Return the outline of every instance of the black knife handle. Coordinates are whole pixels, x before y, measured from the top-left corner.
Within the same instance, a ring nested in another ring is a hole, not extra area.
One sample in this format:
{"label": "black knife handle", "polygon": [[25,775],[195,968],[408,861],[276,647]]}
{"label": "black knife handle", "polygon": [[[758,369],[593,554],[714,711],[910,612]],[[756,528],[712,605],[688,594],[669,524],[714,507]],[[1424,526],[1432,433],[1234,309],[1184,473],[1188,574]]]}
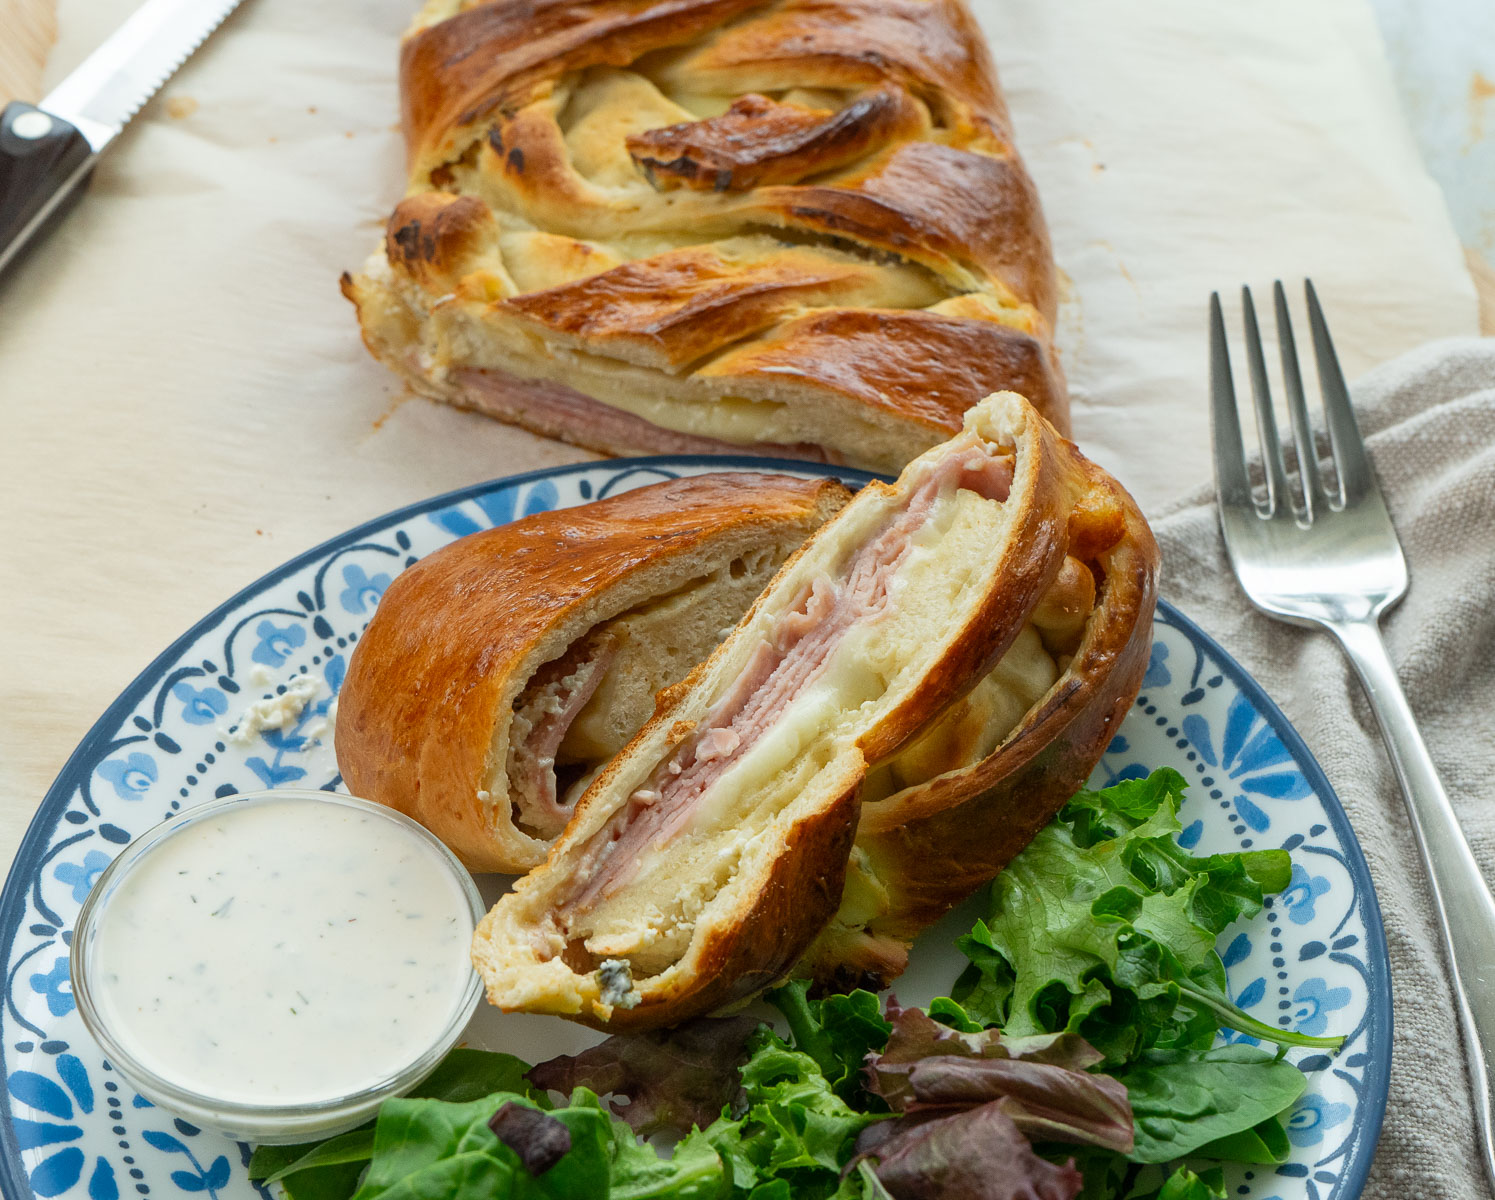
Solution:
{"label": "black knife handle", "polygon": [[94,154],[89,142],[75,126],[24,102],[14,101],[0,111],[0,270],[4,269],[26,243],[65,211],[69,201],[75,198]]}

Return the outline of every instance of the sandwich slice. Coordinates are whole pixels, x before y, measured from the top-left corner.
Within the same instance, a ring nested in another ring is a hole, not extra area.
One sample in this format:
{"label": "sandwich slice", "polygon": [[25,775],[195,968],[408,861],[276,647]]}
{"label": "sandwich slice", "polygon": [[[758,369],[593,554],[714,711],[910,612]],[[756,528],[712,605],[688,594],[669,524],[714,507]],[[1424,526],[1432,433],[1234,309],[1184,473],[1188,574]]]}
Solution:
{"label": "sandwich slice", "polygon": [[869,772],[938,729],[940,720],[999,665],[1065,567],[1072,517],[1068,446],[1021,396],[1000,392],[969,410],[961,433],[911,462],[894,485],[869,484],[789,560],[726,640],[681,683],[663,693],[655,716],[592,782],[547,858],[492,909],[474,934],[473,955],[492,1002],[501,1009],[556,1013],[610,1028],[652,1028],[740,1002],[790,971],[839,908]]}
{"label": "sandwich slice", "polygon": [[339,768],[351,792],[407,813],[435,833],[474,871],[522,872],[538,864],[570,818],[572,805],[598,767],[619,751],[654,712],[657,691],[680,680],[721,642],[795,548],[850,498],[839,482],[750,473],[720,473],[665,481],[575,508],[541,513],[460,539],[421,560],[394,581],[354,651],[339,699],[336,746]]}
{"label": "sandwich slice", "polygon": [[1137,695],[1150,658],[1159,559],[1158,548],[1137,506],[1116,481],[1065,442],[1052,461],[1063,499],[1063,523],[1053,534],[1063,556],[1059,570],[1036,604],[1021,616],[1021,628],[993,669],[924,734],[872,769],[864,786],[857,833],[840,909],[807,955],[799,970],[841,990],[857,986],[879,989],[904,969],[913,937],[998,874],[1087,780]]}

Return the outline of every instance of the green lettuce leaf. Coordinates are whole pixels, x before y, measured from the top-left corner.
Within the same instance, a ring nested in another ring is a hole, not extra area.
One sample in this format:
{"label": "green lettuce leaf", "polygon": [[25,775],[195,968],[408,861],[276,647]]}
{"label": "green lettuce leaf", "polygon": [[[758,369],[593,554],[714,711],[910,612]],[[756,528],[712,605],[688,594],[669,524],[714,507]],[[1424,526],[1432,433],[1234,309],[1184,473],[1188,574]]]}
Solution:
{"label": "green lettuce leaf", "polygon": [[792,980],[764,997],[785,1016],[795,1048],[811,1056],[834,1092],[849,1103],[879,1109],[874,1097],[867,1092],[862,1067],[868,1055],[884,1049],[893,1025],[883,1016],[877,996],[861,989],[845,994],[834,994],[815,1001],[808,998],[808,984],[802,980]]}
{"label": "green lettuce leaf", "polygon": [[1259,912],[1265,892],[1286,886],[1292,865],[1282,850],[1195,857],[1177,845],[1177,807],[1185,785],[1178,773],[1167,769],[1099,791],[1079,793],[991,885],[992,914],[959,943],[971,963],[952,995],[970,1017],[1015,1036],[1064,1031],[1078,1032],[1105,1054],[1108,1066],[1119,1067],[1154,1049],[1204,1051],[1221,1025],[1279,1044],[1337,1047],[1342,1039],[1309,1037],[1263,1024],[1237,1008],[1228,997],[1224,967],[1214,947],[1219,933],[1233,921]]}

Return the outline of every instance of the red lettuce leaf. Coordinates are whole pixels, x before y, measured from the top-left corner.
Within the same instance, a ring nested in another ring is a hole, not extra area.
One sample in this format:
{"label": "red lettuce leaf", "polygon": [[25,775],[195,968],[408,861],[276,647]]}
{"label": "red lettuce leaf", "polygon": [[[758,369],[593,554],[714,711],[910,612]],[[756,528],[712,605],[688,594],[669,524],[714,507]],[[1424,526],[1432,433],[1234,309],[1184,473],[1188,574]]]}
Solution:
{"label": "red lettuce leaf", "polygon": [[943,1116],[923,1112],[868,1128],[857,1145],[862,1157],[876,1161],[875,1176],[894,1200],[1073,1200],[1082,1190],[1083,1178],[1072,1162],[1057,1164],[1041,1159],[1005,1110],[1006,1101],[999,1101]]}
{"label": "red lettuce leaf", "polygon": [[995,1028],[967,1034],[944,1026],[919,1009],[902,1009],[890,998],[886,1012],[893,1028],[885,1051],[868,1057],[869,1089],[884,1099],[894,1111],[908,1114],[970,1109],[995,1103],[1017,1129],[1035,1141],[1055,1141],[1091,1145],[1129,1154],[1134,1144],[1133,1118],[1125,1086],[1112,1077],[1090,1073],[1086,1068],[1101,1061],[1102,1055],[1076,1034],[1066,1033],[1007,1039]]}
{"label": "red lettuce leaf", "polygon": [[740,1092],[738,1069],[748,1058],[747,1041],[761,1023],[753,1017],[736,1017],[723,1019],[699,1018],[670,1030],[632,1035],[616,1035],[575,1056],[559,1056],[530,1069],[526,1078],[537,1087],[567,1093],[579,1085],[601,1095],[628,1097],[628,1104],[612,1103],[612,1111],[643,1137],[666,1131],[682,1137],[693,1127],[706,1128]]}

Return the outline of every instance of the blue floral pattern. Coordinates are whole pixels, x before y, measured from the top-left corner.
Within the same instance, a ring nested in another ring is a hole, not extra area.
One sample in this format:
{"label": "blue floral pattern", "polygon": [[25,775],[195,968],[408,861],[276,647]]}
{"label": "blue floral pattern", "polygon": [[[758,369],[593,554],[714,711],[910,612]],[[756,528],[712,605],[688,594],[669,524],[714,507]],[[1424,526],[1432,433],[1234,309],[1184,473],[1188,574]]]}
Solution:
{"label": "blue floral pattern", "polygon": [[1167,665],[1169,649],[1165,642],[1156,642],[1151,649],[1148,668],[1144,676],[1143,687],[1151,689],[1166,686],[1172,682],[1172,677]]}
{"label": "blue floral pattern", "polygon": [[53,877],[70,886],[73,900],[80,904],[85,900],[93,885],[111,861],[111,857],[98,850],[89,850],[80,863],[61,863],[54,868]]}
{"label": "blue floral pattern", "polygon": [[[68,980],[70,930],[79,908],[107,863],[129,839],[174,812],[217,795],[288,783],[329,789],[339,784],[329,729],[350,654],[380,598],[401,569],[457,537],[540,510],[571,505],[711,467],[695,459],[585,464],[467,490],[386,517],[302,558],[262,581],[187,635],[101,719],[43,804],[7,892],[6,994],[0,1020],[7,1101],[0,1109],[18,1153],[0,1161],[5,1200],[62,1197],[66,1200],[183,1200],[183,1192],[220,1200],[264,1200],[243,1175],[248,1151],[171,1117],[130,1092],[81,1029]],[[1362,858],[1323,779],[1274,709],[1204,635],[1164,605],[1138,704],[1117,732],[1094,776],[1099,785],[1167,763],[1184,771],[1191,785],[1179,841],[1198,854],[1228,848],[1286,846],[1299,864],[1288,890],[1254,920],[1228,932],[1224,951],[1230,994],[1259,1019],[1287,1027],[1348,1033],[1350,1042],[1336,1057],[1295,1055],[1309,1074],[1309,1089],[1292,1115],[1292,1157],[1282,1165],[1226,1175],[1230,1193],[1252,1200],[1351,1200],[1364,1176],[1384,1105],[1389,1042],[1384,943]],[[288,728],[262,731],[245,746],[224,733],[251,702],[285,688],[300,675],[320,681],[314,698]]]}
{"label": "blue floral pattern", "polygon": [[[21,1070],[10,1075],[10,1097],[23,1110],[55,1118],[49,1121],[13,1116],[12,1123],[18,1145],[23,1151],[43,1148],[39,1162],[31,1169],[28,1180],[35,1195],[47,1197],[60,1195],[79,1184],[88,1160],[83,1149],[70,1143],[83,1139],[84,1130],[72,1120],[93,1113],[96,1100],[85,1067],[75,1055],[60,1052],[56,1060],[58,1082],[36,1072]],[[108,1159],[97,1155],[85,1187],[90,1200],[118,1200],[119,1193],[114,1168]]]}
{"label": "blue floral pattern", "polygon": [[1331,1014],[1348,1007],[1352,997],[1351,989],[1347,987],[1329,987],[1323,978],[1315,977],[1298,985],[1293,994],[1294,1006],[1291,1010],[1294,1025],[1300,1032],[1314,1036],[1324,1035],[1328,1030]]}
{"label": "blue floral pattern", "polygon": [[151,787],[159,776],[154,759],[148,754],[133,751],[126,758],[106,760],[97,767],[98,774],[111,784],[120,799],[129,801],[141,798]]}
{"label": "blue floral pattern", "polygon": [[74,1010],[75,1004],[72,992],[68,957],[64,954],[55,960],[51,969],[44,973],[36,973],[29,976],[31,990],[44,998],[49,1012],[54,1017],[66,1016]]}
{"label": "blue floral pattern", "polygon": [[1322,876],[1310,876],[1300,863],[1294,863],[1289,887],[1284,891],[1280,902],[1288,910],[1289,920],[1298,925],[1305,925],[1312,922],[1316,915],[1316,901],[1330,891],[1331,885],[1328,879]]}
{"label": "blue floral pattern", "polygon": [[1326,1100],[1320,1095],[1309,1093],[1301,1099],[1287,1122],[1287,1131],[1290,1142],[1296,1147],[1302,1148],[1315,1147],[1321,1144],[1328,1133],[1344,1124],[1351,1114],[1351,1105]]}
{"label": "blue floral pattern", "polygon": [[349,565],[343,568],[344,589],[340,592],[340,604],[349,613],[360,614],[375,607],[392,580],[387,573],[377,573],[370,578],[361,566]]}
{"label": "blue floral pattern", "polygon": [[306,631],[298,624],[278,625],[267,618],[259,622],[255,631],[257,640],[251,655],[252,661],[271,667],[279,667],[306,642]]}
{"label": "blue floral pattern", "polygon": [[189,724],[200,725],[214,724],[228,709],[228,699],[221,690],[214,687],[196,688],[185,682],[179,682],[172,689],[172,695],[182,703],[181,718]]}

